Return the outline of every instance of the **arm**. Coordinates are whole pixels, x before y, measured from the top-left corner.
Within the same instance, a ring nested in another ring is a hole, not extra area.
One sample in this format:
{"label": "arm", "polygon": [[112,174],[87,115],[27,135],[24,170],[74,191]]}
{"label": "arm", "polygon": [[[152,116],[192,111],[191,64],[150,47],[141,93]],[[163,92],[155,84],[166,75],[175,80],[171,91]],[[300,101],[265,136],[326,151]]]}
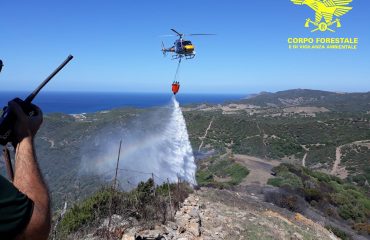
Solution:
{"label": "arm", "polygon": [[33,140],[42,122],[42,115],[41,110],[37,108],[37,114],[32,117],[27,117],[18,104],[14,102],[10,102],[9,105],[13,113],[17,115],[17,120],[14,131],[16,138],[15,174],[14,179],[14,186],[29,197],[34,203],[34,209],[30,220],[24,231],[16,239],[47,239],[50,229],[50,202],[48,190],[44,182],[38,166],[36,155],[34,148]]}

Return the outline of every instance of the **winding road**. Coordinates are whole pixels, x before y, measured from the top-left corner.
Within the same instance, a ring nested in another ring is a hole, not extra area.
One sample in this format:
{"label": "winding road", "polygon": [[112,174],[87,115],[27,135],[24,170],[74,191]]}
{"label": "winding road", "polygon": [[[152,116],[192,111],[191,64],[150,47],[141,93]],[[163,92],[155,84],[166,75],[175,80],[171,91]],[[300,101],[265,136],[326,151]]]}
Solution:
{"label": "winding road", "polygon": [[302,160],[302,166],[305,167],[306,167],[306,158],[308,154],[307,152],[306,152]]}
{"label": "winding road", "polygon": [[208,127],[207,128],[203,137],[200,137],[201,141],[201,145],[200,143],[198,151],[200,151],[204,143],[204,140],[207,136],[208,132],[210,129],[212,125],[214,119],[212,117],[212,120],[210,122]]}
{"label": "winding road", "polygon": [[341,178],[345,178],[349,175],[348,174],[346,170],[345,167],[340,167],[342,155],[341,151],[342,147],[352,145],[365,145],[370,147],[369,140],[359,140],[361,141],[357,141],[350,143],[342,145],[336,148],[336,159],[334,163],[333,167],[330,173],[330,174],[338,176]]}

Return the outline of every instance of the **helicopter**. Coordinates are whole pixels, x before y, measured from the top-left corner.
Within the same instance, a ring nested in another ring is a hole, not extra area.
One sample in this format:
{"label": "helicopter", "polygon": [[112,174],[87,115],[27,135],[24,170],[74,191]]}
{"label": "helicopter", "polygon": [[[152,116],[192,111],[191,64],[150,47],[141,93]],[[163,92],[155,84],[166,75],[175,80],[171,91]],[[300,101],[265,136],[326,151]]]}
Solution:
{"label": "helicopter", "polygon": [[162,44],[162,48],[161,50],[164,56],[166,56],[167,52],[174,53],[172,56],[172,59],[183,59],[181,58],[189,59],[193,59],[195,56],[195,48],[191,41],[183,39],[184,36],[189,36],[210,35],[216,35],[214,34],[206,34],[202,33],[194,34],[186,34],[180,33],[174,29],[170,29],[177,35],[164,35],[167,36],[178,36],[179,38],[175,41],[173,46],[168,48],[165,48],[163,41]]}

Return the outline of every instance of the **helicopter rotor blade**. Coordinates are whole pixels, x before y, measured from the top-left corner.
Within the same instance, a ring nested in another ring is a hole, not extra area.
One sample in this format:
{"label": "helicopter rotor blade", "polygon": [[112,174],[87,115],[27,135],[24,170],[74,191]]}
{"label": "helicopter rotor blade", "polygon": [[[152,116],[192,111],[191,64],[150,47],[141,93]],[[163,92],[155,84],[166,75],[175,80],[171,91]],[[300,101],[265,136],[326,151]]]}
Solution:
{"label": "helicopter rotor blade", "polygon": [[178,36],[182,37],[184,34],[178,32],[174,29],[170,29],[178,35]]}
{"label": "helicopter rotor blade", "polygon": [[208,35],[217,35],[215,34],[207,34],[203,33],[199,33],[197,34],[185,34],[185,36],[195,36]]}
{"label": "helicopter rotor blade", "polygon": [[158,37],[176,37],[178,36],[173,34],[170,34],[166,35],[161,35]]}

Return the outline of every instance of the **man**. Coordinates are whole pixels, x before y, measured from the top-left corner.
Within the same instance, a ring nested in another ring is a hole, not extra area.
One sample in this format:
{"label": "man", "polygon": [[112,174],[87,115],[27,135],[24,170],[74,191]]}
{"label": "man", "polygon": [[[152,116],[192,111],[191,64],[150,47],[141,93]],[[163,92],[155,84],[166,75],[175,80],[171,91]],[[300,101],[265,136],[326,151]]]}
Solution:
{"label": "man", "polygon": [[14,128],[15,144],[16,151],[15,160],[15,167],[14,180],[13,184],[0,175],[0,239],[24,239],[31,240],[35,239],[40,240],[47,239],[50,231],[50,201],[48,191],[39,169],[33,143],[34,137],[42,123],[43,118],[41,110],[35,106],[37,110],[37,114],[31,117],[27,116],[16,102],[12,101],[8,103],[10,109],[17,117]]}

